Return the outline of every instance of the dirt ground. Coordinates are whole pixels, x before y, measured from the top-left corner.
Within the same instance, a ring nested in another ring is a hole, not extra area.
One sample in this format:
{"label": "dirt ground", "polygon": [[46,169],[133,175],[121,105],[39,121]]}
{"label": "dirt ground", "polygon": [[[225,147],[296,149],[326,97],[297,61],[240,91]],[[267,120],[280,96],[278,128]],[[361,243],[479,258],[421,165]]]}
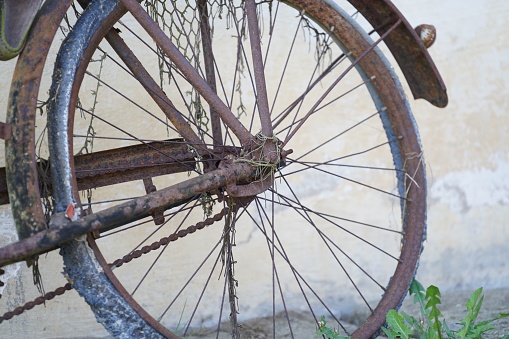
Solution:
{"label": "dirt ground", "polygon": [[[439,308],[447,321],[448,324],[452,329],[459,328],[455,323],[459,322],[466,314],[465,304],[473,291],[449,291],[442,294],[442,304]],[[501,313],[509,313],[509,288],[483,291],[485,296],[482,308],[478,318],[479,321],[490,319],[495,317]],[[316,327],[310,316],[293,313],[289,316],[297,321],[295,326],[293,326],[293,335],[286,329],[276,333],[276,338],[289,338],[304,339],[317,338],[316,334]],[[272,318],[259,318],[244,323],[241,330],[241,338],[252,339],[272,338]],[[488,332],[483,338],[491,339],[500,338],[509,333],[509,318],[504,318],[493,323],[495,330]],[[404,303],[402,309],[407,313],[416,317],[420,314],[418,305],[413,304],[412,298],[407,298]],[[194,333],[186,338],[198,339],[203,338],[216,338],[215,329],[203,329]],[[232,338],[225,326],[225,328],[219,335],[220,339]],[[355,329],[355,325],[346,322],[345,325],[349,330]],[[281,323],[287,322],[285,318],[282,316],[275,321]],[[355,316],[347,320],[354,323],[355,321]]]}
{"label": "dirt ground", "polygon": [[[457,324],[466,314],[465,304],[473,291],[474,290],[462,291],[447,291],[442,294],[442,304],[439,308],[451,329],[459,328]],[[279,317],[276,321],[284,329],[276,333],[276,338],[317,339],[315,323],[311,319],[310,315],[291,313],[293,336],[285,326],[286,320],[284,316]],[[502,313],[509,313],[509,288],[502,288],[483,291],[485,298],[480,312],[478,317],[478,321],[491,319]],[[248,321],[242,324],[241,333],[241,338],[246,339],[257,339],[272,338],[272,318],[259,318]],[[216,329],[206,329],[194,330],[192,334],[184,336],[187,339],[210,339],[214,338],[227,339],[232,338],[228,330],[228,324],[224,324],[224,328],[216,338]],[[509,318],[504,318],[493,323],[494,329],[481,338],[485,339],[500,339],[505,335],[509,335]],[[417,318],[420,313],[417,305],[413,304],[412,298],[407,298],[402,307],[405,312]],[[357,327],[351,323],[355,323],[355,314],[349,319],[350,323],[345,321],[344,324],[349,331],[353,331]],[[101,339],[110,338],[112,337],[106,337]]]}

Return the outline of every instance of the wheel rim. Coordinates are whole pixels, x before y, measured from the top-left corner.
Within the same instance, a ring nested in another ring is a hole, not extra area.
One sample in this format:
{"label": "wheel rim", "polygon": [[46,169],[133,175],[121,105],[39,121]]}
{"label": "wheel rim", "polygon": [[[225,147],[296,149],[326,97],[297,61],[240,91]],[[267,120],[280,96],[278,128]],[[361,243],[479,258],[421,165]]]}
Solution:
{"label": "wheel rim", "polygon": [[[315,140],[310,139],[303,143],[308,147],[303,147],[299,143],[295,146],[291,146],[295,141],[297,139],[293,139],[286,145],[290,148],[295,148],[291,158],[288,159],[289,164],[280,171],[287,171],[279,178],[280,182],[280,185],[284,186],[277,189],[278,181],[276,180],[275,190],[269,191],[265,194],[272,195],[277,198],[276,200],[277,208],[273,204],[268,211],[263,212],[264,208],[265,200],[270,199],[263,195],[255,199],[251,204],[251,210],[247,209],[240,209],[238,213],[246,216],[250,223],[255,225],[254,229],[258,228],[258,229],[262,234],[262,238],[265,242],[266,252],[268,251],[269,255],[268,261],[271,261],[270,254],[273,242],[275,245],[274,250],[276,254],[275,256],[286,257],[286,246],[282,245],[278,250],[279,236],[285,235],[291,238],[292,230],[286,232],[282,230],[272,236],[269,231],[265,231],[266,236],[263,236],[263,229],[267,230],[269,225],[272,221],[272,214],[269,218],[269,216],[274,209],[274,220],[278,217],[275,209],[284,207],[287,205],[293,205],[293,208],[289,210],[294,214],[294,219],[284,219],[287,220],[292,220],[292,222],[284,221],[274,225],[289,224],[291,223],[297,225],[308,219],[314,220],[310,223],[304,222],[312,225],[303,232],[308,236],[309,231],[313,231],[317,234],[313,235],[318,237],[318,242],[309,247],[315,247],[321,245],[330,248],[330,254],[328,259],[321,259],[320,254],[318,257],[322,261],[321,266],[325,266],[330,265],[335,262],[339,272],[341,271],[344,264],[349,261],[349,258],[360,253],[349,254],[347,257],[340,247],[336,247],[328,240],[331,236],[327,235],[323,238],[323,234],[328,234],[329,230],[325,231],[318,231],[314,228],[315,220],[316,219],[326,220],[327,227],[333,226],[336,227],[340,226],[343,228],[342,233],[344,233],[337,238],[343,239],[347,235],[350,237],[354,237],[349,241],[353,242],[358,241],[366,246],[361,249],[356,251],[367,252],[374,249],[374,254],[363,253],[369,258],[370,256],[379,257],[381,252],[380,249],[377,249],[378,245],[374,246],[367,243],[368,242],[374,242],[375,240],[369,239],[369,235],[365,240],[359,240],[359,236],[352,236],[353,231],[350,231],[349,226],[338,225],[338,222],[330,220],[331,219],[329,211],[334,211],[336,207],[327,206],[329,207],[322,209],[315,207],[308,207],[311,206],[316,206],[325,205],[322,201],[329,201],[332,199],[338,199],[343,207],[345,206],[349,206],[352,202],[347,199],[341,199],[341,195],[338,196],[338,192],[333,192],[326,195],[326,199],[320,198],[317,194],[313,194],[313,190],[306,189],[306,183],[309,179],[306,173],[303,177],[298,172],[304,168],[309,168],[301,173],[303,173],[316,171],[321,173],[314,173],[316,175],[325,173],[325,177],[333,177],[337,179],[321,182],[322,186],[318,187],[318,191],[323,190],[328,187],[338,187],[345,186],[345,182],[351,183],[355,188],[350,187],[349,189],[358,190],[368,188],[369,193],[364,193],[368,200],[380,193],[381,194],[385,197],[390,197],[391,195],[406,195],[407,200],[400,199],[396,197],[393,201],[386,205],[385,198],[373,198],[373,200],[380,200],[380,206],[392,206],[388,209],[402,208],[406,214],[405,218],[407,218],[406,225],[398,225],[394,227],[393,231],[399,228],[401,229],[405,228],[406,235],[401,255],[399,252],[399,244],[396,240],[396,246],[398,249],[395,255],[391,254],[394,258],[390,259],[396,262],[398,257],[404,258],[404,264],[399,264],[400,268],[397,269],[393,279],[390,284],[388,289],[385,293],[385,296],[375,308],[376,302],[371,308],[373,315],[368,317],[367,322],[359,328],[358,332],[354,333],[362,336],[365,334],[372,335],[383,323],[383,318],[387,309],[389,308],[396,307],[399,303],[406,290],[415,270],[416,263],[421,247],[423,223],[424,223],[424,210],[425,192],[423,188],[424,186],[423,167],[420,149],[417,136],[416,137],[412,119],[413,118],[406,116],[401,117],[393,112],[399,112],[408,110],[403,99],[401,99],[398,88],[393,82],[386,79],[386,78],[391,76],[390,72],[384,71],[378,71],[378,67],[384,64],[379,61],[376,61],[377,57],[375,55],[373,60],[366,58],[362,63],[365,72],[371,74],[366,78],[370,78],[373,74],[377,74],[375,80],[370,83],[373,88],[380,92],[380,96],[383,97],[383,103],[387,108],[387,113],[381,111],[380,106],[374,110],[375,114],[373,114],[373,109],[370,114],[366,114],[362,117],[359,117],[355,114],[349,115],[343,112],[342,121],[349,121],[349,123],[338,129],[337,125],[333,126],[341,131],[346,132],[355,127],[356,132],[358,136],[357,139],[363,140],[365,135],[366,138],[371,135],[370,131],[374,129],[370,124],[373,119],[380,115],[382,115],[386,125],[384,127],[387,131],[381,133],[385,136],[387,133],[389,136],[390,143],[397,146],[392,147],[393,154],[391,155],[390,147],[386,145],[385,154],[384,156],[375,155],[374,161],[375,165],[377,161],[390,165],[394,162],[397,162],[396,171],[393,170],[391,178],[394,178],[394,172],[399,173],[399,183],[396,185],[393,183],[384,183],[386,189],[380,189],[386,193],[381,193],[380,190],[374,190],[375,184],[366,183],[365,178],[361,175],[359,180],[355,179],[356,178],[343,175],[340,178],[337,173],[331,174],[333,170],[316,170],[316,162],[321,160],[323,166],[327,167],[325,162],[335,158],[333,157],[318,158],[319,160],[313,159],[313,157],[303,158],[305,160],[299,159],[299,155],[305,155],[309,150],[313,156],[320,152],[327,153],[327,150],[323,150],[313,151],[314,147],[310,145],[319,145],[329,140],[331,135],[335,136],[343,133],[331,132],[326,128],[322,129],[330,133],[325,138],[312,132],[316,130],[312,124],[317,122],[310,117],[309,123],[309,127],[304,126],[298,135],[304,139],[306,136],[306,128],[311,128],[307,131],[311,131],[307,135],[311,135]],[[310,3],[304,2],[293,2],[291,5],[302,8],[306,8],[306,13],[312,17],[327,18],[326,20],[320,20],[325,27],[338,27],[333,30],[336,32],[341,32],[340,24],[344,25],[343,30],[347,30],[349,26],[349,23],[344,21],[339,22],[337,16],[331,15],[318,14],[322,10],[327,7],[325,3],[315,2]],[[292,265],[287,265],[290,269],[289,276],[294,276],[297,287],[294,287],[297,291],[301,288],[300,285],[309,285],[309,281],[313,280],[313,277],[319,276],[322,274],[317,269],[317,267],[314,267],[306,273],[306,268],[300,268],[296,278],[296,274],[293,270],[294,265],[292,260]],[[349,223],[351,222],[346,220],[355,220],[356,222],[352,223],[353,225],[376,226],[380,224],[373,222],[365,221],[370,218],[365,218],[364,214],[370,209],[358,210],[358,208],[347,207],[346,210],[355,210],[354,216],[350,217],[341,216],[341,223]],[[106,245],[106,235],[103,238],[96,241],[90,240],[95,251],[95,255],[100,259],[104,253],[106,257],[111,257],[106,259],[110,262],[115,259],[114,254],[107,253],[108,251],[108,245]],[[343,152],[343,159],[350,158],[344,155],[354,154],[361,154],[368,153],[367,150],[372,154],[377,152],[376,150],[372,150],[373,147],[384,144],[380,142],[375,139],[371,139],[365,144],[360,144],[356,151]],[[359,50],[353,52],[354,56],[366,50],[366,44],[358,44],[359,36],[354,36],[350,38],[354,41],[353,42],[343,41],[344,45],[352,46]],[[125,274],[121,283],[117,281],[112,281],[120,291],[124,288],[119,286],[127,286],[134,280],[129,272],[123,274]],[[189,202],[190,204],[195,203],[195,205],[189,205],[185,204],[175,209],[182,208],[184,215],[188,211],[194,211],[202,208],[195,202]],[[183,298],[178,306],[172,306],[178,310],[176,314],[170,317],[174,320],[179,314],[179,310],[183,314],[186,308],[186,302]],[[341,299],[341,295],[337,291],[341,288],[341,284],[340,287],[337,286],[331,291],[323,293],[329,296],[333,295],[332,299]],[[393,269],[391,269],[389,274],[386,274],[384,278],[379,279],[383,282],[378,282],[378,288],[384,288],[392,275]],[[270,292],[270,288],[261,294],[265,293],[271,295],[283,294],[282,289],[275,285]],[[352,163],[346,163],[346,162],[341,165],[343,165],[343,169],[348,168],[356,168],[353,166],[364,166],[363,170],[367,170],[368,164],[359,165]],[[301,203],[300,196],[295,193],[294,190],[300,190],[305,193],[304,196],[310,202]],[[270,276],[273,276],[272,280],[277,281],[276,276],[280,276],[281,272],[269,270],[269,276],[265,279],[271,280]],[[315,318],[318,321],[320,316],[329,312],[325,306],[321,311],[316,311]],[[149,317],[147,319],[151,326],[156,327],[160,326],[159,321]],[[103,268],[108,275],[113,276],[113,272],[110,269],[109,265],[104,264],[108,261],[104,261],[103,266]],[[294,299],[294,294],[289,293],[284,303],[281,301],[278,307],[282,304],[290,304],[290,300]],[[200,221],[199,218],[194,221],[184,218],[183,225],[192,225]],[[77,191],[76,183],[71,181],[71,184],[74,184],[70,191],[74,190],[74,199],[78,200],[79,198]],[[289,257],[293,256],[303,260],[302,255],[298,249],[294,249],[293,255],[288,255]],[[346,275],[344,270],[343,273],[342,271],[343,277],[347,282],[351,280],[353,281],[356,279],[350,274]],[[135,299],[140,294],[139,289],[134,286],[127,287],[132,291],[137,291],[131,294],[135,294]],[[171,268],[163,269],[159,268],[160,271],[171,272],[175,272],[179,269],[174,266]],[[376,180],[373,182],[383,182],[390,179],[383,179],[383,175],[377,174]],[[252,263],[253,258],[246,254],[244,262],[250,262],[249,266],[253,265],[258,266]],[[201,241],[194,240],[199,244],[206,243],[206,239],[212,236],[209,235],[204,235]],[[363,292],[364,294],[359,299],[370,299],[369,292]],[[263,302],[259,305],[252,306],[253,309],[264,309]],[[286,178],[296,181],[298,184],[286,184]],[[247,294],[253,293],[254,295],[254,288],[246,287]],[[344,142],[334,145],[333,149],[339,147],[345,147]],[[259,253],[255,250],[246,248],[245,251],[248,253]],[[349,85],[342,93],[348,93],[349,89],[353,89],[353,85]],[[131,246],[131,249],[124,251],[127,253],[132,252],[132,249],[142,247],[140,246]],[[124,268],[118,268],[114,270],[116,275],[123,275],[119,271]],[[304,298],[299,301],[298,304],[305,304],[309,302]],[[371,163],[371,171],[375,166],[380,172],[381,165],[376,166]],[[318,292],[308,292],[314,299],[318,293]],[[404,168],[407,172],[409,178],[406,178],[404,172],[398,172]],[[337,317],[338,310],[328,309]],[[367,275],[360,270],[362,275],[364,275],[364,279],[371,280]],[[342,260],[338,262],[336,259],[338,255],[343,255]],[[244,122],[247,126],[251,124],[250,120],[244,120]],[[200,302],[200,307],[203,307],[205,302],[202,298]],[[151,311],[148,313],[161,313],[161,308],[157,311]],[[225,142],[233,140],[233,138],[226,137]],[[169,327],[175,328],[175,324],[170,322]],[[385,88],[383,87],[389,83],[392,87],[390,88]],[[251,306],[256,303],[249,301],[246,303]],[[326,116],[321,119],[327,120],[327,118],[332,119],[331,116]],[[396,191],[400,192],[395,194],[392,191],[397,185]],[[344,187],[339,192],[343,194],[346,192]],[[298,308],[298,306],[292,307],[288,305],[287,309]],[[192,275],[193,271],[187,272],[186,276]],[[143,308],[149,309],[149,307],[145,307],[142,300],[138,301],[143,304]],[[365,120],[370,122],[366,125],[362,126]],[[376,239],[383,243],[390,240],[384,240]],[[284,311],[285,307],[280,308],[276,311]],[[358,286],[360,290],[361,284],[357,286],[352,286],[355,290]],[[182,180],[174,176],[172,180]],[[216,262],[221,257],[216,254]],[[257,316],[261,313],[253,312],[254,316]],[[78,131],[80,127],[71,127]],[[397,217],[393,216],[394,222],[399,218]],[[375,238],[383,238],[378,235],[374,235]],[[280,262],[274,266],[278,267],[282,264]],[[237,247],[234,251],[242,252]],[[138,305],[136,302],[132,301],[132,305]],[[361,128],[366,128],[366,131],[360,131]],[[322,9],[316,5],[321,3]],[[119,238],[113,242],[121,242]],[[197,237],[200,232],[196,232],[196,235],[192,235]],[[388,121],[392,126],[386,126]],[[292,227],[297,229],[301,226],[294,226]],[[351,268],[345,270],[348,272],[352,270]],[[251,215],[258,214],[257,218]],[[382,129],[379,124],[378,131]],[[291,169],[299,166],[302,168]],[[371,62],[376,66],[370,66]],[[81,77],[78,71],[78,79]],[[374,206],[369,206],[375,210],[376,210]],[[151,243],[147,238],[147,244]],[[174,251],[178,253],[180,251],[175,249]],[[226,285],[226,282],[223,286],[223,291]],[[322,81],[326,84],[327,79]],[[345,36],[347,34],[337,33]],[[235,148],[233,152],[234,154],[237,150]],[[417,186],[421,187],[420,189],[416,189]],[[379,259],[376,260],[384,261],[384,259]],[[271,67],[268,63],[266,67]],[[255,126],[253,130],[258,130]],[[210,274],[205,276],[210,278]],[[363,185],[358,184],[362,181]],[[146,140],[151,140],[150,138],[146,138]],[[192,208],[187,206],[196,206]],[[212,212],[218,212],[217,209]],[[216,232],[222,233],[216,229]],[[110,238],[116,237],[110,235]],[[201,257],[206,256],[203,253]],[[238,271],[241,269],[237,268],[235,269]],[[184,276],[186,273],[180,273]],[[354,245],[353,247],[360,246],[358,245]],[[390,155],[387,159],[386,155]],[[85,203],[81,204],[85,207]],[[297,221],[293,220],[297,217]],[[100,243],[104,241],[104,245]],[[211,251],[209,247],[207,251]],[[218,290],[222,290],[220,286]],[[206,310],[203,314],[207,314]],[[336,153],[341,155],[341,152]],[[307,159],[307,162],[302,162]],[[283,257],[283,262],[286,261]],[[358,268],[353,269],[358,271]],[[123,298],[126,298],[125,293]],[[371,140],[377,141],[375,143]],[[93,193],[97,196],[99,194]],[[231,233],[230,237],[234,235]],[[220,66],[216,67],[220,69]],[[282,106],[288,106],[287,104]],[[71,119],[72,122],[75,119]],[[333,123],[336,123],[335,119]],[[353,123],[351,121],[357,121]],[[284,127],[284,124],[280,125]],[[76,135],[79,133],[73,133]],[[332,142],[328,142],[330,145]],[[106,146],[107,148],[112,146]],[[176,229],[172,230],[176,232]],[[175,242],[176,245],[179,242]],[[197,255],[195,256],[199,257],[201,256]],[[195,264],[199,266],[199,263]],[[244,291],[244,297],[246,294]],[[379,294],[381,292],[375,292]],[[86,85],[82,86],[85,88]],[[224,242],[224,237],[222,241]],[[75,82],[79,83],[80,81]],[[220,203],[215,204],[219,205]],[[273,120],[277,120],[277,118]],[[176,262],[178,262],[177,258]]]}

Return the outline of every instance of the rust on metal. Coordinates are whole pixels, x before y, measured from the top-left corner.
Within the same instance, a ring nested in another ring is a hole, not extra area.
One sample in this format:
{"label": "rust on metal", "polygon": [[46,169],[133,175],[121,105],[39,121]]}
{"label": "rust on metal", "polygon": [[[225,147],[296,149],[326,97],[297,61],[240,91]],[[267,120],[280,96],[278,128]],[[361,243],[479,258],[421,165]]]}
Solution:
{"label": "rust on metal", "polygon": [[248,27],[253,65],[253,70],[255,79],[256,93],[256,103],[258,108],[261,125],[261,132],[265,137],[273,137],[273,129],[271,121],[267,93],[265,78],[265,73],[261,49],[260,36],[255,0],[245,0],[245,12],[248,23]]}
{"label": "rust on metal", "polygon": [[273,184],[273,176],[268,176],[265,178],[263,178],[258,181],[252,182],[248,184],[244,185],[237,185],[235,184],[227,186],[226,190],[229,196],[237,198],[243,198],[254,197],[270,188]]}
{"label": "rust on metal", "polygon": [[[212,90],[217,94],[216,81],[214,67],[214,56],[212,46],[211,28],[209,22],[209,16],[207,6],[207,0],[197,0],[197,6],[200,17],[200,29],[203,51],[206,78],[209,85]],[[221,127],[222,123],[219,115],[212,109],[210,109],[210,120],[212,132],[213,146],[215,150],[223,144],[222,128]]]}
{"label": "rust on metal", "polygon": [[201,77],[196,70],[187,60],[161,29],[150,17],[147,13],[136,0],[121,0],[120,2],[125,6],[158,45],[166,54],[170,59],[184,75],[188,81],[201,95],[215,112],[220,115],[223,121],[232,131],[243,145],[248,143],[251,138],[251,134],[246,128],[235,116],[230,110],[210,87],[206,80]]}
{"label": "rust on metal", "polygon": [[26,311],[30,310],[34,307],[40,305],[45,304],[45,302],[51,300],[57,296],[59,296],[72,289],[71,283],[67,283],[67,284],[43,295],[36,298],[32,301],[27,302],[22,306],[20,306],[11,311],[4,313],[0,318],[0,325],[4,321],[9,320],[16,316],[20,315]]}
{"label": "rust on metal", "polygon": [[161,109],[181,135],[185,139],[196,148],[200,155],[204,155],[206,151],[202,141],[187,122],[183,116],[174,106],[171,101],[157,83],[150,75],[143,65],[115,30],[111,29],[106,36],[108,42],[140,83],[147,91],[147,92]]}
{"label": "rust on metal", "polygon": [[401,25],[402,20],[397,20],[385,33],[375,42],[366,49],[359,55],[354,57],[357,57],[324,92],[320,98],[300,121],[298,125],[288,134],[285,140],[282,145],[286,145],[290,139],[294,136],[299,129],[314,112],[321,103],[338,83],[362,60],[382,41],[386,38]]}
{"label": "rust on metal", "polygon": [[446,87],[440,75],[425,46],[418,35],[399,10],[395,7],[393,3],[387,0],[348,0],[367,20],[375,29],[380,35],[384,34],[388,28],[398,20],[402,20],[403,24],[389,36],[385,40],[385,42],[398,63],[409,85],[415,99],[422,98],[428,101],[438,107],[445,107],[448,102]]}
{"label": "rust on metal", "polygon": [[[160,225],[164,224],[165,220],[164,215],[164,209],[162,208],[153,212],[151,215],[153,219],[155,225]],[[152,178],[148,177],[150,178],[144,178],[143,181],[145,188],[147,194],[157,191],[156,187],[153,183]]]}
{"label": "rust on metal", "polygon": [[[384,100],[384,106],[391,122],[394,134],[398,137],[397,141],[403,160],[406,173],[412,173],[414,178],[418,181],[423,180],[424,170],[421,160],[416,154],[421,154],[421,149],[418,141],[413,132],[414,128],[411,119],[402,118],[399,112],[405,112],[407,108],[399,93],[394,93],[393,86],[386,86],[389,82],[394,82],[390,72],[383,67],[377,67],[379,63],[377,54],[373,52],[364,53],[372,47],[353,26],[328,5],[320,1],[308,0],[291,0],[292,4],[299,8],[306,8],[306,15],[319,19],[325,27],[335,27],[331,34],[336,34],[352,54],[352,58],[356,59],[364,55],[358,62],[366,74],[374,79],[370,82]],[[411,216],[414,220],[405,219],[405,242],[402,246],[402,257],[406,258],[405,263],[399,262],[394,275],[385,292],[384,297],[367,321],[350,336],[355,339],[371,337],[385,322],[385,315],[389,309],[397,307],[407,291],[408,286],[397,282],[411,282],[414,272],[415,264],[418,260],[423,233],[423,228],[419,221],[425,220],[426,198],[426,190],[410,184],[411,177],[408,181],[408,186],[404,215]],[[401,18],[396,16],[384,23],[384,28],[381,36],[394,27],[394,31],[388,35],[384,41],[390,38],[402,29],[406,30],[405,25],[401,24],[394,26]],[[384,1],[372,1],[373,4],[388,6]],[[435,100],[437,96],[433,95],[429,98]],[[440,90],[439,86],[433,88]],[[424,48],[419,39],[419,44]],[[363,3],[361,0],[355,3]]]}
{"label": "rust on metal", "polygon": [[[137,180],[175,173],[187,172],[193,170],[196,166],[195,155],[188,151],[187,145],[182,139],[154,142],[85,154],[74,157],[75,171],[79,191],[102,187]],[[9,199],[5,172],[6,168],[0,168],[0,205],[9,203]],[[46,170],[40,170],[38,182],[51,182],[50,171]],[[47,168],[49,165],[45,159],[36,163],[36,168]],[[236,151],[235,147],[223,151]],[[209,155],[206,159],[212,159],[215,155]]]}
{"label": "rust on metal", "polygon": [[8,186],[7,188],[6,173],[5,168],[0,168],[0,205],[4,205],[9,203]]}
{"label": "rust on metal", "polygon": [[174,173],[185,172],[193,170],[196,166],[196,162],[192,153],[188,151],[187,146],[181,138],[173,141],[154,142],[91,153],[83,155],[75,156],[74,160],[75,172],[79,191],[83,190],[117,184],[125,182]]}
{"label": "rust on metal", "polygon": [[253,167],[245,163],[235,163],[190,179],[160,190],[84,217],[73,222],[65,217],[65,213],[54,214],[50,222],[50,228],[39,232],[30,237],[4,247],[0,249],[0,267],[36,255],[55,249],[61,244],[69,241],[81,235],[96,231],[105,231],[110,230],[130,222],[147,216],[162,208],[167,208],[181,201],[187,200],[198,196],[202,193],[225,187],[232,180],[236,181],[253,180],[257,174]]}
{"label": "rust on metal", "polygon": [[436,30],[435,26],[426,24],[421,24],[415,28],[415,30],[417,34],[426,48],[430,48],[432,46],[436,39]]}
{"label": "rust on metal", "polygon": [[40,198],[35,149],[35,131],[36,109],[40,80],[47,55],[55,34],[72,1],[48,0],[44,4],[37,15],[23,51],[20,55],[13,76],[8,104],[6,121],[11,127],[11,138],[6,141],[6,180],[9,191],[9,198],[12,208],[12,215],[20,239],[29,237],[37,232],[46,228],[46,224]]}
{"label": "rust on metal", "polygon": [[138,250],[133,251],[130,253],[108,265],[108,267],[119,267],[126,263],[128,263],[131,261],[160,248],[160,247],[165,246],[171,242],[173,242],[197,231],[203,229],[207,226],[210,226],[216,222],[220,221],[224,216],[227,209],[223,208],[220,212],[211,217],[206,218],[205,220],[181,230],[166,237],[164,237],[157,241],[145,246]]}
{"label": "rust on metal", "polygon": [[0,122],[0,139],[7,140],[11,137],[11,128],[10,124]]}
{"label": "rust on metal", "polygon": [[112,270],[112,268],[122,266],[122,265],[151,252],[158,249],[163,246],[167,246],[168,244],[213,224],[221,220],[224,216],[227,209],[223,208],[220,212],[211,217],[210,217],[203,221],[162,238],[160,240],[132,252],[122,258],[116,260],[111,264],[107,263],[93,238],[89,236],[88,240],[90,246],[94,252],[99,264],[103,267],[104,273],[115,287],[119,293],[123,296],[125,300],[129,300],[130,305],[135,309],[142,318],[153,326],[158,332],[162,333],[165,337],[170,338],[174,336],[171,332],[160,323],[156,321],[133,299],[131,295],[118,280]]}

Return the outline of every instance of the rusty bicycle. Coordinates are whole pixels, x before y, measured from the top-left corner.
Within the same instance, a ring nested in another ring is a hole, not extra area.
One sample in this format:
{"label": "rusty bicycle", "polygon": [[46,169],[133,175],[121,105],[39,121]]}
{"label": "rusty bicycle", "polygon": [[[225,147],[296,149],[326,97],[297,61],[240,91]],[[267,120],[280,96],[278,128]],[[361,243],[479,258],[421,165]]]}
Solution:
{"label": "rusty bicycle", "polygon": [[[36,266],[41,254],[59,248],[69,283],[56,294],[73,287],[88,303],[99,321],[114,337],[184,337],[207,327],[216,338],[225,326],[232,337],[239,337],[245,320],[269,316],[268,334],[273,337],[295,336],[294,315],[302,313],[318,324],[322,316],[351,338],[370,338],[383,326],[388,309],[399,307],[415,274],[425,235],[426,183],[424,159],[417,128],[403,89],[385,54],[397,61],[413,95],[441,108],[447,104],[446,88],[427,50],[435,37],[432,26],[422,25],[415,30],[389,0],[286,0],[282,1],[228,0],[90,0],[46,0],[37,14],[17,63],[11,86],[6,122],[0,125],[6,149],[1,202],[10,202],[19,240],[0,249],[0,266],[20,261]],[[61,27],[67,28],[54,61],[47,55]],[[40,89],[45,65],[54,69],[49,91]],[[348,313],[360,308],[361,319],[353,327],[346,325]]]}

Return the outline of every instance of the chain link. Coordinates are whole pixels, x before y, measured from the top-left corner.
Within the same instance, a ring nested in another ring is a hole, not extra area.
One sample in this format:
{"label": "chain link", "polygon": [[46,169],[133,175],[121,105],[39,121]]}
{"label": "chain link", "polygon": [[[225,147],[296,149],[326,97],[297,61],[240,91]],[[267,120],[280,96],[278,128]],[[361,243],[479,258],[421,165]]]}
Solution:
{"label": "chain link", "polygon": [[226,212],[227,208],[223,208],[220,212],[211,217],[208,218],[203,221],[172,234],[167,237],[162,238],[158,241],[155,242],[150,245],[145,246],[138,250],[132,252],[120,259],[115,260],[113,263],[109,264],[110,267],[119,267],[125,263],[127,263],[134,259],[141,257],[141,256],[168,244],[179,239],[213,224],[214,223],[221,220],[224,216]]}
{"label": "chain link", "polygon": [[[213,224],[214,223],[221,220],[224,216],[228,209],[229,208],[223,208],[220,212],[211,217],[206,219],[203,221],[172,234],[170,236],[162,238],[158,241],[146,246],[139,250],[134,251],[120,259],[115,260],[115,262],[109,266],[118,267],[139,257],[179,239]],[[34,308],[35,306],[43,304],[47,301],[51,300],[57,296],[64,294],[67,291],[72,289],[72,283],[67,283],[67,284],[43,295],[38,297],[32,301],[26,303],[22,306],[18,307],[11,311],[7,312],[2,316],[0,318],[0,324],[5,320],[9,320],[16,316]],[[0,268],[0,274],[4,271]]]}
{"label": "chain link", "polygon": [[5,320],[9,320],[16,316],[21,314],[26,311],[30,310],[38,305],[44,304],[45,302],[65,293],[67,291],[72,289],[71,283],[67,283],[67,284],[54,290],[54,291],[49,292],[42,296],[40,296],[33,300],[26,303],[22,306],[18,307],[11,311],[7,312],[2,316],[0,318],[0,324]]}

